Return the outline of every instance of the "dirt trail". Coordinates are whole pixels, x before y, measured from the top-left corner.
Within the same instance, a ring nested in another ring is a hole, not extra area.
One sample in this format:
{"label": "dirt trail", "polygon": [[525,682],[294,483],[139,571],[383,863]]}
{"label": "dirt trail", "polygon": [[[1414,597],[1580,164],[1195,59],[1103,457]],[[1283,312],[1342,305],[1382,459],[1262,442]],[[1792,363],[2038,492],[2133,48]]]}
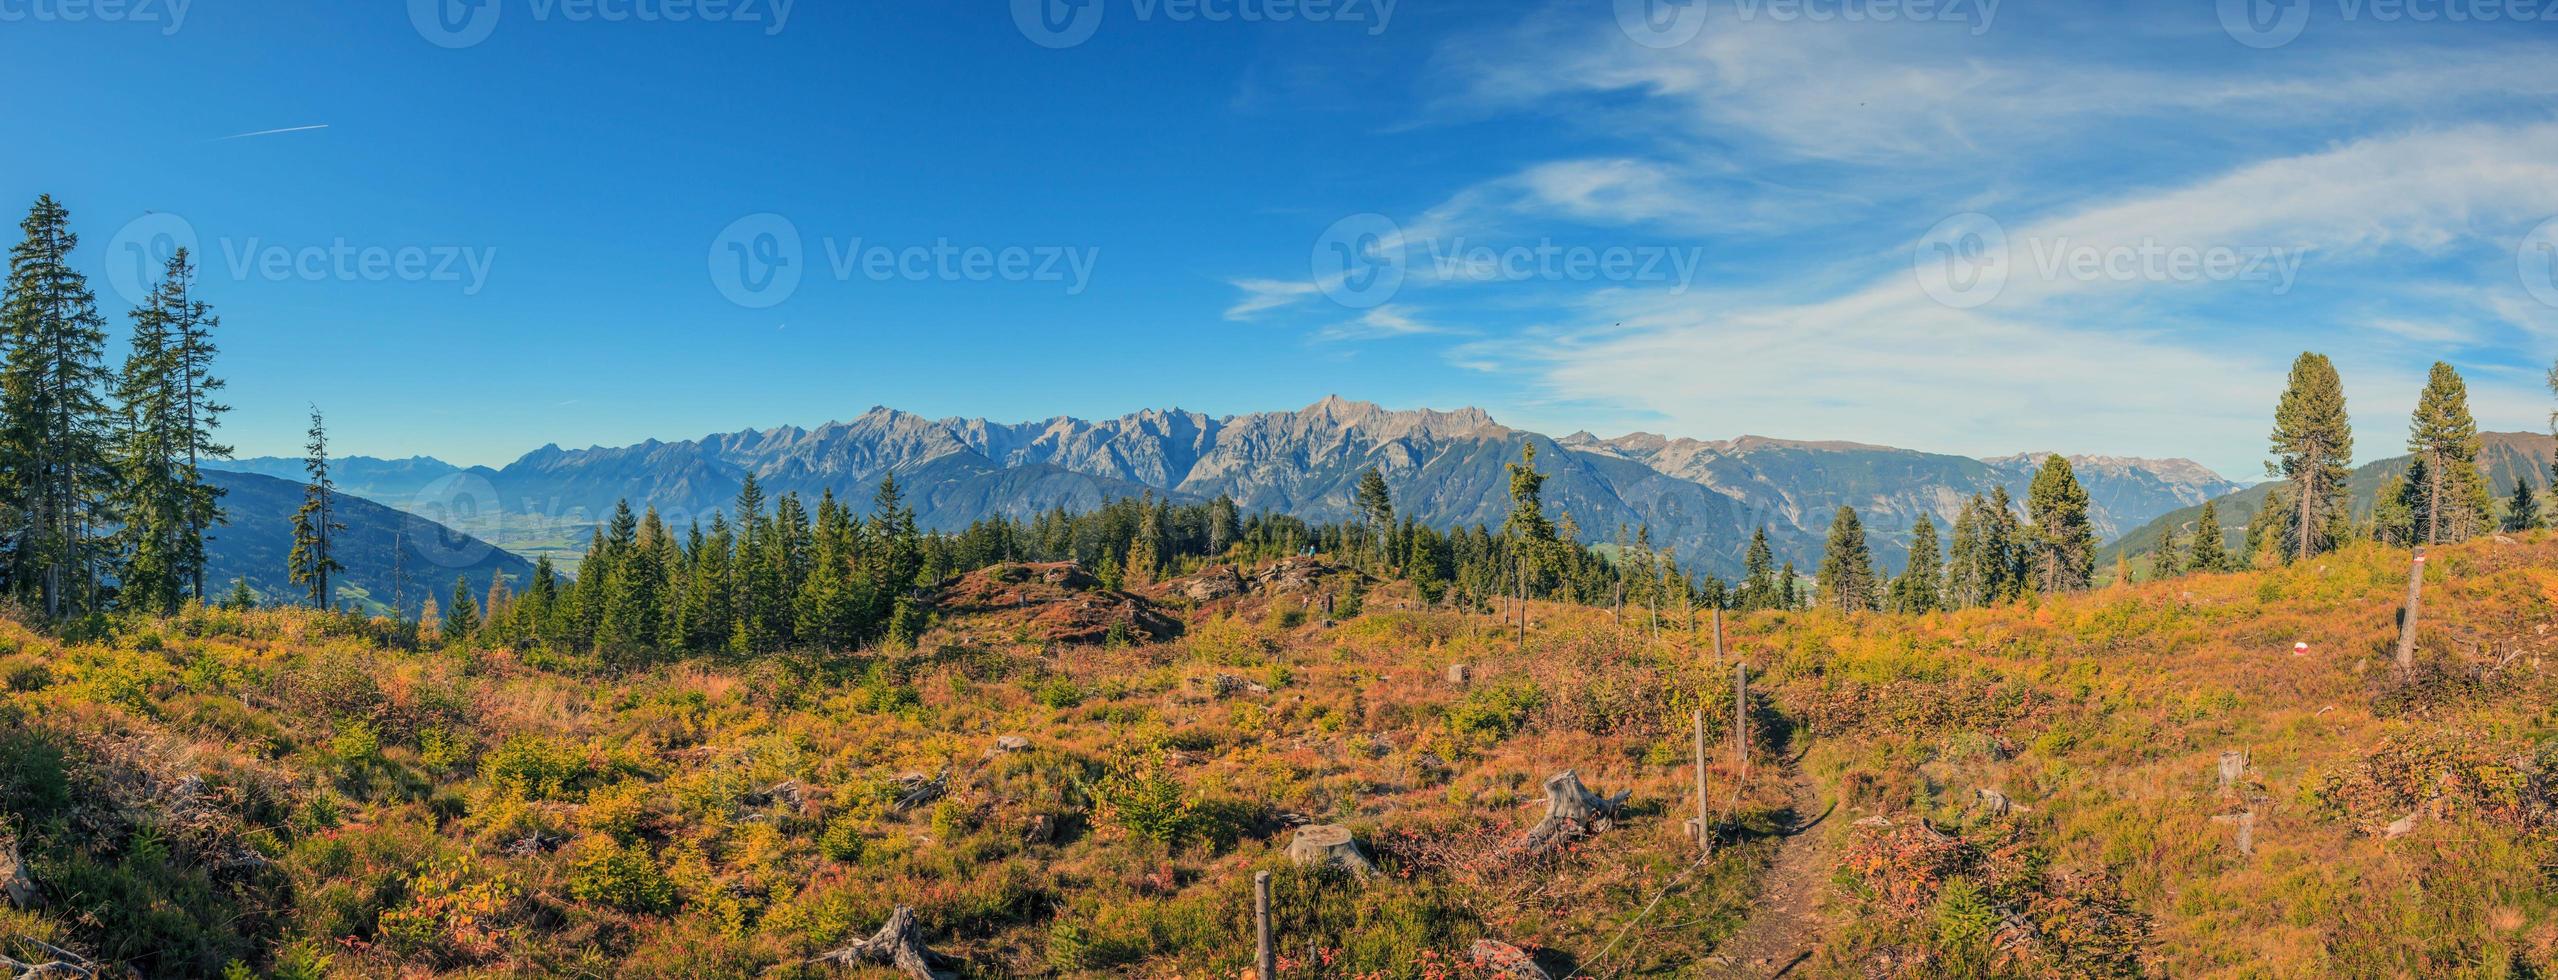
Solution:
{"label": "dirt trail", "polygon": [[1736,978],[1773,978],[1793,975],[1808,959],[1829,924],[1823,907],[1836,857],[1830,854],[1818,825],[1830,817],[1818,801],[1816,787],[1794,764],[1786,769],[1792,796],[1793,825],[1784,837],[1750,919],[1705,962],[1706,976]]}

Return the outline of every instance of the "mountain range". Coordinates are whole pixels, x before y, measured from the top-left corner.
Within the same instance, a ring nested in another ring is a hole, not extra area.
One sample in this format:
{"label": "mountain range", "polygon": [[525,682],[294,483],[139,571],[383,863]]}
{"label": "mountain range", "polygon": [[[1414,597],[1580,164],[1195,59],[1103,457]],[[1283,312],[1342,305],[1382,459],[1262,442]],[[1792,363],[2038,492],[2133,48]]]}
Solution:
{"label": "mountain range", "polygon": [[[523,553],[575,553],[585,526],[622,499],[655,508],[678,525],[726,507],[750,473],[772,493],[833,491],[864,508],[881,477],[893,471],[926,527],[951,530],[992,514],[1020,517],[1150,492],[1186,501],[1229,495],[1242,507],[1326,521],[1348,518],[1355,481],[1370,466],[1386,477],[1399,513],[1438,526],[1500,523],[1510,507],[1506,466],[1534,446],[1549,502],[1591,541],[1611,540],[1620,526],[1649,526],[1654,539],[1708,572],[1736,573],[1753,530],[1764,525],[1779,556],[1811,569],[1837,507],[1858,507],[1884,565],[1898,567],[1908,531],[1923,514],[1948,525],[1966,497],[2002,486],[2021,499],[2043,452],[1982,459],[1844,442],[1803,442],[1755,437],[1710,441],[1638,433],[1608,439],[1584,432],[1557,438],[1501,425],[1482,410],[1393,410],[1333,396],[1300,410],[1217,417],[1179,410],[1148,410],[1098,422],[1065,417],[1017,424],[970,418],[935,419],[883,407],[813,428],[788,427],[574,450],[546,445],[503,467],[458,467],[429,458],[337,460],[333,471],[344,490],[456,527]],[[2191,461],[2072,456],[2104,538],[2242,487]],[[301,460],[262,457],[223,464],[235,470],[299,480]]]}

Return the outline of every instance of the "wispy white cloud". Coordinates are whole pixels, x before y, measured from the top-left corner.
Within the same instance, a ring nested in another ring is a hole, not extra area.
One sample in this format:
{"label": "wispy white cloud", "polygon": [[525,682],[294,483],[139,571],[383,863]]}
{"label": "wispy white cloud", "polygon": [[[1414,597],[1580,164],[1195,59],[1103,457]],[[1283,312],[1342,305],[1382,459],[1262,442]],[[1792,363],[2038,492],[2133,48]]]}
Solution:
{"label": "wispy white cloud", "polygon": [[1415,335],[1453,333],[1449,329],[1422,322],[1393,305],[1381,305],[1366,311],[1356,319],[1334,324],[1318,332],[1317,339],[1332,342],[1372,340]]}
{"label": "wispy white cloud", "polygon": [[1282,308],[1313,297],[1318,293],[1318,286],[1310,281],[1291,281],[1256,278],[1230,280],[1231,284],[1244,292],[1244,296],[1224,312],[1224,318],[1231,321],[1249,320],[1267,311]]}

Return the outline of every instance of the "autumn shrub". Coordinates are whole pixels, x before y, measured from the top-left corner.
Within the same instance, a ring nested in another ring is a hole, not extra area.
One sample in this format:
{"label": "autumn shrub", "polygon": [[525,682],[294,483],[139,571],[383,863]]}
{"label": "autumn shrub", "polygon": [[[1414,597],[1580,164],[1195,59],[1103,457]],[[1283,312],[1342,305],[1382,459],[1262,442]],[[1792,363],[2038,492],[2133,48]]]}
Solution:
{"label": "autumn shrub", "polygon": [[584,837],[573,846],[567,888],[571,897],[628,912],[659,913],[671,910],[676,900],[675,885],[643,846],[622,844],[605,835]]}

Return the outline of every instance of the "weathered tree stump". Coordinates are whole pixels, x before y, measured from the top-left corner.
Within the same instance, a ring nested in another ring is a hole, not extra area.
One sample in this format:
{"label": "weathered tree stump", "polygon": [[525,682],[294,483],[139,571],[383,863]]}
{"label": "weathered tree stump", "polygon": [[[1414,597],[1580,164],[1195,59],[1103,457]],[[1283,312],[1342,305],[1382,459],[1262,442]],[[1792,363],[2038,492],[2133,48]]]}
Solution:
{"label": "weathered tree stump", "polygon": [[864,965],[891,966],[919,980],[945,980],[955,975],[932,966],[937,958],[923,943],[911,907],[900,906],[895,909],[887,923],[872,937],[820,955],[808,962],[826,962],[848,967]]}
{"label": "weathered tree stump", "polygon": [[2218,778],[2218,789],[2225,794],[2238,787],[2249,766],[2248,752],[2240,751],[2225,751],[2219,755],[2217,772]]}
{"label": "weathered tree stump", "polygon": [[11,905],[21,908],[32,908],[39,897],[36,887],[27,871],[15,837],[0,838],[0,898],[4,898]]}
{"label": "weathered tree stump", "polygon": [[1027,738],[1015,735],[1005,735],[996,737],[994,744],[997,751],[1003,753],[1009,753],[1027,751],[1030,747],[1030,743]]}
{"label": "weathered tree stump", "polygon": [[1976,788],[1975,797],[1994,815],[2005,815],[2011,812],[2030,812],[2030,808],[2017,802],[1999,790],[1987,788]]}
{"label": "weathered tree stump", "polygon": [[1611,797],[1601,797],[1584,785],[1575,770],[1564,770],[1547,779],[1544,784],[1548,799],[1548,815],[1530,830],[1520,843],[1525,847],[1540,848],[1569,838],[1606,830],[1632,791],[1626,791]]}
{"label": "weathered tree stump", "polygon": [[2257,813],[2252,809],[2236,813],[2217,815],[2211,818],[2214,823],[2230,824],[2236,827],[2236,846],[2241,856],[2252,856],[2254,843],[2253,834]]}
{"label": "weathered tree stump", "polygon": [[1339,866],[1363,878],[1376,872],[1376,868],[1360,849],[1351,831],[1344,826],[1326,824],[1305,826],[1298,829],[1285,851],[1294,864],[1307,867]]}
{"label": "weathered tree stump", "polygon": [[1036,814],[1031,817],[1023,833],[1023,841],[1028,844],[1047,844],[1055,839],[1056,825],[1053,817],[1047,814]]}
{"label": "weathered tree stump", "polygon": [[1495,974],[1522,980],[1552,980],[1551,975],[1537,965],[1532,957],[1517,946],[1491,939],[1478,939],[1471,948],[1470,956],[1477,967]]}
{"label": "weathered tree stump", "polygon": [[1447,683],[1453,686],[1462,688],[1468,684],[1470,679],[1470,669],[1467,664],[1459,663],[1453,663],[1447,666],[1446,675]]}

